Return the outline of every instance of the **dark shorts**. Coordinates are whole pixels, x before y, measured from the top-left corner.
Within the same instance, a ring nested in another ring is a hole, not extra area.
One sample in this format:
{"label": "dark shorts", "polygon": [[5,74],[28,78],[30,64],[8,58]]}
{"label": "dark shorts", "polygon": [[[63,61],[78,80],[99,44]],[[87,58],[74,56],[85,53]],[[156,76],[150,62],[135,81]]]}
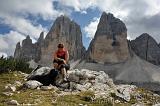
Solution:
{"label": "dark shorts", "polygon": [[59,65],[64,64],[64,62],[57,59],[55,59],[54,58],[53,63],[57,63]]}
{"label": "dark shorts", "polygon": [[65,68],[67,70],[71,69],[70,68],[70,64],[64,64],[64,62],[59,60],[54,59],[53,62],[54,63],[58,63],[56,64],[60,65],[60,69]]}

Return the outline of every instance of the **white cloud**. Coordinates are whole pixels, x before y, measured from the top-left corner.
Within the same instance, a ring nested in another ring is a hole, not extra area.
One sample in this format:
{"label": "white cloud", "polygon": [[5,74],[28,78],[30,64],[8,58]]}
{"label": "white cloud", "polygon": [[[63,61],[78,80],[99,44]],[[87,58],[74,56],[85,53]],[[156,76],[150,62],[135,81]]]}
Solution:
{"label": "white cloud", "polygon": [[59,0],[59,3],[63,5],[64,6],[72,7],[75,10],[73,11],[77,11],[83,13],[88,13],[85,11],[89,8],[96,8],[100,10],[100,11],[104,11],[114,13],[115,16],[120,16],[118,17],[122,18],[128,15],[128,9],[123,9],[119,6],[119,2],[122,0]]}
{"label": "white cloud", "polygon": [[[58,16],[62,14],[62,12],[54,9],[53,0],[34,0],[30,1],[24,0],[11,0],[13,1],[7,0],[1,0],[0,7],[0,18],[3,20],[0,20],[1,23],[6,24],[12,29],[18,32],[23,34],[32,36],[32,37],[37,39],[38,38],[41,31],[43,31],[47,32],[47,29],[41,26],[43,25],[34,22],[36,21],[33,20],[37,20],[39,18],[41,18],[45,20],[53,20]],[[31,20],[26,18],[30,15],[34,17],[35,18]]]}
{"label": "white cloud", "polygon": [[6,53],[2,52],[0,52],[0,57],[3,57],[1,56],[6,57],[8,56]]}
{"label": "white cloud", "polygon": [[0,46],[0,50],[9,49],[9,45],[2,37],[4,36],[0,37],[0,41],[1,45]]}
{"label": "white cloud", "polygon": [[5,53],[10,56],[11,55],[13,55],[17,42],[21,42],[24,38],[25,40],[25,35],[23,35],[15,31],[10,31],[9,33],[5,34],[4,35],[0,34],[0,43],[1,43],[0,47],[0,51],[1,53]]}
{"label": "white cloud", "polygon": [[145,14],[148,15],[152,16],[160,12],[160,0],[153,0],[155,1],[151,0],[145,0],[149,6],[149,7],[146,12]]}
{"label": "white cloud", "polygon": [[97,24],[98,26],[99,20],[101,18],[94,17],[92,21],[86,26],[84,28],[85,34],[86,32],[86,37],[88,37],[92,39],[94,36],[97,29]]}
{"label": "white cloud", "polygon": [[[30,35],[33,41],[34,43],[36,38],[37,39],[42,31],[44,31],[46,35],[47,29],[40,24],[35,21],[36,20],[39,18],[41,18],[44,20],[53,20],[63,12],[56,10],[55,11],[53,4],[53,0],[34,0],[30,1],[24,0],[11,0],[13,1],[7,0],[1,0],[0,7],[0,23],[3,24],[8,25],[12,30],[8,33],[2,35],[1,33],[0,36],[0,44],[1,42],[0,48],[0,52],[6,53],[9,55],[13,55],[14,50],[17,42],[20,41],[22,41],[25,37],[26,35]],[[34,19],[27,18],[28,16],[32,16],[33,18]]]}
{"label": "white cloud", "polygon": [[80,11],[80,5],[79,0],[59,0],[60,3],[65,6],[72,7],[73,7],[75,11]]}
{"label": "white cloud", "polygon": [[63,6],[67,6],[73,8],[74,10],[75,11],[83,13],[86,13],[86,9],[91,8],[95,6],[96,0],[58,0],[59,3]]}
{"label": "white cloud", "polygon": [[43,31],[47,32],[47,29],[43,27],[38,23],[35,24],[34,20],[27,19],[26,17],[30,15],[35,16],[35,20],[41,17],[45,20],[48,19],[53,19],[63,13],[54,9],[53,4],[53,0],[35,0],[31,1],[21,0],[12,0],[12,2],[9,0],[1,0],[0,7],[0,18],[3,20],[0,20],[1,23],[6,24],[11,28],[16,31],[23,34],[32,36],[32,37],[37,39],[38,38],[41,31]]}
{"label": "white cloud", "polygon": [[26,15],[31,14],[29,15],[40,16],[44,18],[42,19],[54,19],[52,18],[58,16],[61,12],[54,9],[53,2],[55,0],[28,0],[30,1],[26,0],[11,0],[13,1],[7,0],[1,0],[0,7],[0,13],[18,14],[19,15]]}
{"label": "white cloud", "polygon": [[37,39],[39,36],[40,32],[45,31],[47,31],[47,29],[42,27],[40,24],[36,25],[36,26],[32,24],[33,23],[29,20],[22,17],[12,16],[13,17],[9,16],[5,16],[4,19],[3,23],[8,25],[9,26],[13,29],[20,33],[25,34],[23,35],[28,35],[32,36],[32,37]]}

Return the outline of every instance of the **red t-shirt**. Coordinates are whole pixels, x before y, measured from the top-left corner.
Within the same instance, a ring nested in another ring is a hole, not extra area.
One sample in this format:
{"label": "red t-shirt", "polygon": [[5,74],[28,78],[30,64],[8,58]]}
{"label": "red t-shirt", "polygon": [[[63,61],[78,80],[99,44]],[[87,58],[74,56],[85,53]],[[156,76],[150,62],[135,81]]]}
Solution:
{"label": "red t-shirt", "polygon": [[57,50],[56,54],[58,58],[60,58],[65,60],[65,57],[67,53],[67,50],[59,51]]}

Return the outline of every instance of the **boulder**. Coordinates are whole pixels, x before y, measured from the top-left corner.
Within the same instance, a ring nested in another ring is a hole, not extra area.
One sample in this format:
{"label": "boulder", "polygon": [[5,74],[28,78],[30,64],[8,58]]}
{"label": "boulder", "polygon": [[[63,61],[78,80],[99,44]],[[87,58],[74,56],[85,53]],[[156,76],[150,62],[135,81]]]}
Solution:
{"label": "boulder", "polygon": [[18,106],[16,105],[21,105],[16,101],[18,100],[11,100],[6,103],[10,106],[11,104],[13,106],[14,105]]}
{"label": "boulder", "polygon": [[38,67],[32,71],[28,76],[27,79],[29,80],[36,76],[40,76],[49,74],[50,70],[52,69],[48,67],[42,67],[40,68]]}
{"label": "boulder", "polygon": [[24,87],[31,89],[36,89],[38,87],[42,86],[43,84],[35,80],[32,80],[28,81],[24,83]]}
{"label": "boulder", "polygon": [[43,84],[43,85],[47,86],[51,84],[53,84],[54,85],[56,77],[57,77],[58,73],[58,71],[54,69],[52,69],[48,67],[44,67],[38,68],[38,67],[32,71],[30,75],[29,73],[29,77],[28,75],[27,80],[36,80]]}
{"label": "boulder", "polygon": [[72,73],[68,75],[68,77],[69,81],[73,82],[77,82],[77,84],[80,80],[80,77],[75,74],[76,73]]}

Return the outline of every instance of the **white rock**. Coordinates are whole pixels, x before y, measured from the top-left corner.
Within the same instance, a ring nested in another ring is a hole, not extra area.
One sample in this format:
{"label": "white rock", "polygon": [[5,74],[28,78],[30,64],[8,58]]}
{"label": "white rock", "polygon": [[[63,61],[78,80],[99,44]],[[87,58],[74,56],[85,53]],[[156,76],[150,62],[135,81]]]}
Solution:
{"label": "white rock", "polygon": [[31,81],[27,81],[24,85],[26,87],[32,89],[34,89],[38,87],[43,85],[43,84],[35,80],[29,80]]}
{"label": "white rock", "polygon": [[10,92],[3,92],[2,94],[6,95],[7,96],[12,96],[14,94]]}
{"label": "white rock", "polygon": [[35,89],[39,90],[42,88],[38,87]]}
{"label": "white rock", "polygon": [[98,76],[96,76],[95,81],[99,83],[106,83],[108,81],[106,80],[110,78],[108,76],[104,71],[100,71]]}
{"label": "white rock", "polygon": [[63,83],[59,86],[64,89],[68,89],[69,87],[69,83]]}
{"label": "white rock", "polygon": [[120,103],[120,101],[119,100],[115,100],[115,103]]}
{"label": "white rock", "polygon": [[44,90],[50,90],[54,88],[51,86],[41,86],[41,88],[39,89]]}
{"label": "white rock", "polygon": [[17,77],[17,74],[12,74],[16,77]]}
{"label": "white rock", "polygon": [[70,82],[70,88],[71,90],[75,90],[76,89],[76,85],[78,85],[74,82]]}
{"label": "white rock", "polygon": [[14,85],[18,86],[22,86],[23,85],[20,81],[16,81],[15,80]]}
{"label": "white rock", "polygon": [[37,106],[38,104],[37,103],[33,104],[29,103],[25,104],[23,102],[22,106]]}
{"label": "white rock", "polygon": [[8,91],[15,92],[16,91],[16,87],[14,85],[8,84],[5,86],[5,91],[7,91],[10,92]]}
{"label": "white rock", "polygon": [[96,77],[94,74],[86,73],[86,77],[89,79],[95,79]]}
{"label": "white rock", "polygon": [[20,105],[16,100],[12,100],[6,103],[9,105]]}
{"label": "white rock", "polygon": [[78,84],[79,80],[79,75],[78,77],[75,73],[72,73],[68,74],[68,80],[72,82],[77,82]]}
{"label": "white rock", "polygon": [[107,91],[95,91],[95,95],[94,93],[95,99],[98,98],[108,98],[109,96],[109,92]]}
{"label": "white rock", "polygon": [[87,90],[84,85],[78,84],[76,85],[76,89],[82,91],[86,91]]}
{"label": "white rock", "polygon": [[79,104],[79,106],[85,106],[83,104]]}
{"label": "white rock", "polygon": [[133,85],[118,85],[117,88],[119,92],[116,92],[116,95],[122,98],[127,101],[130,101],[131,97],[130,98],[130,94],[132,94],[133,90],[137,87]]}
{"label": "white rock", "polygon": [[83,72],[77,69],[76,68],[74,74],[79,77],[82,77],[83,76]]}
{"label": "white rock", "polygon": [[119,93],[115,93],[117,94],[115,95],[119,97],[122,98],[128,102],[129,102],[131,98],[129,92],[124,91],[123,94]]}
{"label": "white rock", "polygon": [[54,91],[58,91],[59,89],[55,86],[53,86]]}
{"label": "white rock", "polygon": [[83,69],[81,70],[82,76],[84,79],[95,79],[95,75],[96,76],[94,71],[89,70],[85,69]]}
{"label": "white rock", "polygon": [[91,87],[89,90],[93,89],[91,90],[96,91],[102,91],[102,92],[107,90],[108,88],[109,90],[109,86],[105,84],[100,83],[96,83],[92,86]]}
{"label": "white rock", "polygon": [[14,93],[16,91],[16,87],[15,86],[11,86],[10,88]]}
{"label": "white rock", "polygon": [[5,87],[6,90],[9,86],[13,86],[11,84],[7,84]]}
{"label": "white rock", "polygon": [[83,84],[85,85],[78,84],[76,85],[76,89],[81,91],[85,91],[89,89],[90,88],[92,84],[88,82],[89,83]]}
{"label": "white rock", "polygon": [[83,86],[88,90],[92,85],[92,84],[88,82],[89,83],[87,83]]}
{"label": "white rock", "polygon": [[36,70],[37,71],[32,71],[31,74],[30,74],[26,77],[29,78],[39,75],[45,75],[49,73],[51,69],[52,68],[46,67],[42,67]]}
{"label": "white rock", "polygon": [[106,83],[108,83],[106,84],[113,88],[116,88],[115,84],[114,84],[112,79],[111,78],[107,79]]}
{"label": "white rock", "polygon": [[27,77],[29,74],[24,73],[20,71],[18,71],[19,73],[25,77]]}
{"label": "white rock", "polygon": [[80,82],[78,83],[83,85],[89,82],[91,82],[91,80],[85,79],[81,79],[78,81]]}

